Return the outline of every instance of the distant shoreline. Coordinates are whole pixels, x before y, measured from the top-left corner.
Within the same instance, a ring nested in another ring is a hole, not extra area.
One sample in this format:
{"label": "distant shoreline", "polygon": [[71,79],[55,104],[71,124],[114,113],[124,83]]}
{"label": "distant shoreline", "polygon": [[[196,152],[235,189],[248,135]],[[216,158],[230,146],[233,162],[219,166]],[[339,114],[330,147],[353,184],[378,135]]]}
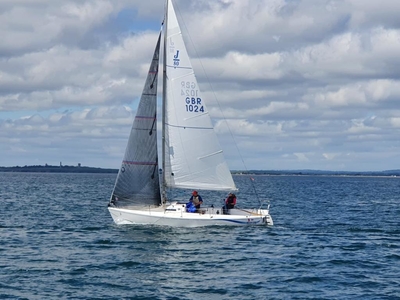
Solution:
{"label": "distant shoreline", "polygon": [[[332,171],[310,170],[250,170],[244,171],[236,170],[230,171],[234,175],[247,175],[251,176],[264,175],[293,175],[300,176],[304,175],[311,176],[367,176],[390,177],[400,177],[400,169],[396,170],[372,171],[356,172],[358,171]],[[62,165],[58,166],[44,165],[45,166],[37,165],[33,165],[29,166],[25,165],[26,166],[0,167],[0,172],[27,172],[50,173],[118,173],[118,169],[104,168],[81,166],[74,166]]]}
{"label": "distant shoreline", "polygon": [[37,165],[27,166],[19,167],[21,166],[5,167],[0,167],[0,172],[27,172],[50,173],[118,173],[118,169],[102,168],[91,167],[85,166],[67,166],[69,165],[61,166],[53,166],[47,165],[43,166]]}
{"label": "distant shoreline", "polygon": [[312,170],[250,170],[248,171],[232,171],[232,174],[237,175],[244,175],[255,176],[259,175],[280,176],[289,176],[287,175],[294,176],[350,176],[355,177],[353,176],[366,177],[400,177],[400,170],[371,171],[365,171],[361,172],[357,171],[334,171]]}

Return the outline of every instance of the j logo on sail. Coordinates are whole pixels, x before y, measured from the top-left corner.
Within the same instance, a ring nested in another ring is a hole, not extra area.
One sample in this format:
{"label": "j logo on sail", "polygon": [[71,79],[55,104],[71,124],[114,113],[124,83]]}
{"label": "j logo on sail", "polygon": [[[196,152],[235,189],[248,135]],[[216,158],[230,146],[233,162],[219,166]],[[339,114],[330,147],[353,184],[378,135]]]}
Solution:
{"label": "j logo on sail", "polygon": [[175,55],[174,56],[174,60],[173,58],[174,63],[173,63],[175,68],[179,66],[180,61],[179,56],[179,51],[178,49]]}

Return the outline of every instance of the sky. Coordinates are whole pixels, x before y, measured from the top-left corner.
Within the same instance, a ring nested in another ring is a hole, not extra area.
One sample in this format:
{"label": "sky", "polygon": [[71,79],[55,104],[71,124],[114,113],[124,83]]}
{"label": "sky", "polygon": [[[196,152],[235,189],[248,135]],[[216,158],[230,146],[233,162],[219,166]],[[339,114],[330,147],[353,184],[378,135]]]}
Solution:
{"label": "sky", "polygon": [[[301,170],[374,171],[400,169],[400,17],[400,0],[173,0],[199,84],[230,168],[234,170]],[[163,16],[164,0],[0,0],[0,166],[48,165],[81,165],[119,169]]]}

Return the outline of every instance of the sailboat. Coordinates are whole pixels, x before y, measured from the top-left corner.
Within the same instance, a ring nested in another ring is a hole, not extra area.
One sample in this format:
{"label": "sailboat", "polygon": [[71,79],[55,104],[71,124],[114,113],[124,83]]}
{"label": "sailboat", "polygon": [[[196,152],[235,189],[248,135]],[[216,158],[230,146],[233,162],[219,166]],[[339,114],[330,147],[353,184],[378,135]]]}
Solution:
{"label": "sailboat", "polygon": [[[168,191],[172,189],[188,189],[218,191],[236,191],[237,189],[223,154],[195,76],[185,45],[173,5],[171,0],[167,0],[165,6],[165,14],[162,28],[159,35],[137,111],[132,127],[124,156],[108,206],[108,210],[116,224],[149,224],[165,226],[191,227],[215,225],[241,225],[262,224],[273,225],[273,221],[269,213],[269,205],[265,208],[245,209],[236,208],[225,210],[220,207],[203,206],[194,213],[187,210],[187,201],[170,199]],[[161,164],[158,159],[157,114],[157,91],[159,72],[160,52],[163,53],[162,66],[162,109]],[[211,199],[206,199],[206,203],[212,203]],[[162,45],[163,51],[159,51]]]}

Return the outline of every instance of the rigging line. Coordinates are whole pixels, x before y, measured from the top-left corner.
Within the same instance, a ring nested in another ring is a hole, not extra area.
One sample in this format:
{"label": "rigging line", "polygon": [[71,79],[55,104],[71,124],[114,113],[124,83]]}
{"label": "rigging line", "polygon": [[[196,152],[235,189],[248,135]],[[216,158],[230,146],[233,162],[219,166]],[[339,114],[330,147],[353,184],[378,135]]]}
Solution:
{"label": "rigging line", "polygon": [[[222,119],[224,120],[226,124],[230,134],[241,160],[245,170],[248,174],[248,169],[244,161],[243,156],[242,156],[237,143],[227,120],[222,109],[210,80],[206,72],[202,62],[199,56],[194,43],[190,36],[189,31],[183,18],[179,8],[176,4],[175,6],[175,10],[177,10],[181,18],[181,22],[180,22],[184,27],[187,33],[188,38],[193,46],[193,49],[197,58],[198,59],[206,79],[211,89],[213,95],[220,111],[222,115]],[[250,178],[252,188],[259,202],[261,209],[262,203],[259,194],[256,189],[255,186],[254,182],[249,175],[249,180]]]}

